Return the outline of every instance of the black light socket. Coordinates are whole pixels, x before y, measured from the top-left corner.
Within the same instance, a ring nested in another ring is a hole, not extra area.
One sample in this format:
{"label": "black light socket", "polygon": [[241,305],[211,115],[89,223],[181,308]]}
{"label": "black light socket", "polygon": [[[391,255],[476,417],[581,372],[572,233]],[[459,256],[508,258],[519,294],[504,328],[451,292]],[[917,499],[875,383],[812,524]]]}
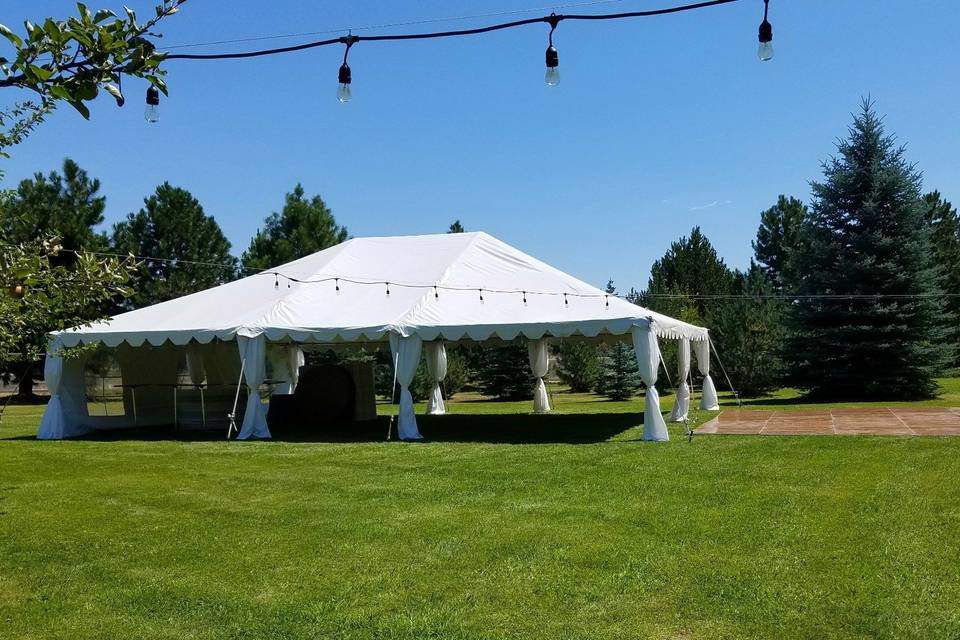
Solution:
{"label": "black light socket", "polygon": [[351,70],[348,64],[344,62],[339,69],[338,80],[340,84],[350,84],[352,80]]}
{"label": "black light socket", "polygon": [[773,37],[772,30],[772,26],[770,22],[764,19],[759,28],[758,38],[760,43],[768,43],[772,41]]}
{"label": "black light socket", "polygon": [[547,68],[556,68],[559,62],[557,49],[551,44],[546,50],[545,56],[546,64]]}

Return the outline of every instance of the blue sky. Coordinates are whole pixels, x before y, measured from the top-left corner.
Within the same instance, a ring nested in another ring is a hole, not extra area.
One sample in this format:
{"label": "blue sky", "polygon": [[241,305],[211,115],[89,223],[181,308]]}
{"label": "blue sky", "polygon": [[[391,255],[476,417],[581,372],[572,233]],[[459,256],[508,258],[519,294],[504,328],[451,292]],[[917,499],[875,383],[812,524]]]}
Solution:
{"label": "blue sky", "polygon": [[[730,5],[671,16],[602,23],[562,23],[555,34],[563,82],[553,89],[543,83],[547,26],[539,25],[476,37],[413,43],[359,43],[350,54],[354,100],[344,106],[335,100],[339,47],[243,61],[169,62],[170,98],[163,100],[159,125],[143,122],[143,83],[127,82],[128,106],[119,110],[108,96],[97,100],[88,123],[67,106],[57,112],[4,163],[7,187],[39,170],[48,172],[69,156],[101,180],[110,224],[136,209],[162,180],[189,189],[218,220],[239,255],[264,217],[281,206],[283,195],[301,181],[309,194],[319,193],[353,236],[442,232],[458,217],[468,229],[485,231],[601,287],[611,277],[621,289],[645,285],[651,263],[677,238],[699,224],[731,267],[747,265],[759,215],[781,192],[809,200],[809,186],[864,95],[870,95],[925,176],[925,186],[960,202],[960,46],[954,30],[960,22],[960,4],[953,0],[770,0],[776,56],[769,64],[756,60],[756,31],[762,15],[762,0],[746,0]],[[176,45],[257,36],[343,29],[433,18],[536,9],[528,13],[356,32],[360,33],[446,29],[557,12],[601,13],[670,5],[670,0],[628,0],[573,7],[574,2],[432,0],[420,2],[217,2],[193,0],[164,25],[164,45]],[[23,20],[73,13],[72,1],[34,0],[0,5],[0,22],[20,28]],[[191,49],[197,52],[259,48],[302,41],[297,38]],[[121,9],[121,2],[90,0],[89,6]],[[129,0],[145,16],[154,3]]]}

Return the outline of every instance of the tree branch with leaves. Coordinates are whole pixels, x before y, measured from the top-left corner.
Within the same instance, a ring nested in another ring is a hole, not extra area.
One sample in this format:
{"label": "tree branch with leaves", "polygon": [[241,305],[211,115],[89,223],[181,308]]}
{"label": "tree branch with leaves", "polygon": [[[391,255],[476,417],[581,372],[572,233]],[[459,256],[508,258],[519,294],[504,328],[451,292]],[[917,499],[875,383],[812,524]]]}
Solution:
{"label": "tree branch with leaves", "polygon": [[122,18],[106,8],[92,12],[84,3],[78,3],[78,16],[59,21],[49,17],[41,24],[25,21],[23,35],[0,23],[0,33],[14,48],[15,56],[0,56],[0,88],[17,88],[37,94],[34,99],[17,101],[10,107],[0,108],[0,156],[9,157],[6,149],[18,143],[54,109],[59,101],[67,102],[86,118],[90,116],[86,103],[96,98],[101,90],[107,91],[121,107],[125,101],[122,86],[124,76],[143,78],[166,95],[165,72],[160,66],[167,54],[157,50],[152,38],[161,37],[152,30],[165,18],[174,15],[186,0],[162,0],[155,8],[155,15],[144,22],[139,22],[134,11],[126,7]]}

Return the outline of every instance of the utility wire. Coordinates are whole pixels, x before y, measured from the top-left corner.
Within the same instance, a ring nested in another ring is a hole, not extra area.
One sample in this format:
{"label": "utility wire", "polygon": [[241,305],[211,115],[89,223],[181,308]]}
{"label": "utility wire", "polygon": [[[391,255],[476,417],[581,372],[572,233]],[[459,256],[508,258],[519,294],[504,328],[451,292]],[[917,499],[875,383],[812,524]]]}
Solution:
{"label": "utility wire", "polygon": [[545,6],[468,15],[429,18],[357,27],[347,27],[336,29],[329,29],[318,31],[247,37],[200,43],[183,44],[157,48],[161,51],[168,51],[180,49],[231,44],[237,44],[260,41],[314,36],[348,32],[349,33],[448,22],[454,22],[511,15],[517,15],[550,10],[554,11],[571,8],[621,3],[625,0],[592,0],[594,1],[572,3],[560,5]]}

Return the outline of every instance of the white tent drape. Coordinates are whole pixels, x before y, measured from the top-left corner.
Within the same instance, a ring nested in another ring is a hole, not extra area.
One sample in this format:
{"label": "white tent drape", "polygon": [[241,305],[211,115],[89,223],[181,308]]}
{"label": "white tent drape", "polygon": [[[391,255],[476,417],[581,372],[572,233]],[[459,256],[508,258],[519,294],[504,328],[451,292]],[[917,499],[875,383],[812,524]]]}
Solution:
{"label": "white tent drape", "polygon": [[60,395],[60,385],[63,372],[63,358],[58,355],[51,355],[57,351],[53,346],[45,358],[44,373],[44,378],[50,394],[50,398],[42,418],[37,435],[37,439],[61,439],[66,437],[67,423]]}
{"label": "white tent drape", "polygon": [[632,337],[640,374],[645,386],[644,431],[642,436],[644,440],[664,441],[669,440],[669,434],[663,416],[660,411],[659,396],[655,386],[657,379],[660,360],[660,354],[656,335],[650,326],[637,326],[632,329]]}
{"label": "white tent drape", "polygon": [[715,385],[710,374],[710,343],[706,340],[694,342],[695,352],[699,371],[704,377],[700,404],[700,408],[704,410],[719,410],[719,405],[717,393]]}
{"label": "white tent drape", "polygon": [[303,351],[297,344],[290,344],[286,346],[287,365],[289,377],[289,393],[294,393],[299,380],[299,373],[300,369],[305,363],[305,356]]}
{"label": "white tent drape", "polygon": [[261,438],[270,438],[271,435],[266,422],[266,411],[263,403],[260,398],[259,389],[265,378],[265,369],[266,343],[265,338],[262,334],[255,337],[238,336],[237,341],[245,379],[248,391],[247,404],[238,439]]}
{"label": "white tent drape", "polygon": [[674,404],[669,417],[670,422],[682,422],[686,420],[689,412],[690,392],[688,381],[690,370],[690,360],[691,356],[690,343],[688,339],[684,338],[679,341],[678,354],[678,369],[679,383]]}
{"label": "white tent drape", "polygon": [[441,388],[441,384],[447,373],[447,357],[444,343],[440,341],[425,342],[425,357],[430,378],[433,382],[431,391],[427,401],[427,414],[432,415],[440,415],[445,414],[445,406]]}
{"label": "white tent drape", "polygon": [[205,377],[202,346],[196,343],[191,343],[187,345],[186,356],[186,360],[189,376],[192,384],[197,387],[203,384]]}
{"label": "white tent drape", "polygon": [[549,356],[548,341],[545,337],[540,339],[528,341],[529,358],[531,369],[536,380],[534,390],[534,413],[548,413],[551,409],[543,377],[547,375],[549,366]]}
{"label": "white tent drape", "polygon": [[288,344],[284,345],[273,345],[268,347],[268,356],[271,366],[271,378],[278,381],[272,388],[273,394],[293,394],[299,379],[299,371],[306,361],[302,349],[296,344]]}
{"label": "white tent drape", "polygon": [[420,361],[422,342],[421,338],[415,335],[404,337],[394,333],[390,333],[390,346],[395,369],[396,379],[400,386],[401,390],[398,421],[398,435],[401,440],[422,440],[416,421],[412,396],[409,390],[409,386],[413,380]]}

